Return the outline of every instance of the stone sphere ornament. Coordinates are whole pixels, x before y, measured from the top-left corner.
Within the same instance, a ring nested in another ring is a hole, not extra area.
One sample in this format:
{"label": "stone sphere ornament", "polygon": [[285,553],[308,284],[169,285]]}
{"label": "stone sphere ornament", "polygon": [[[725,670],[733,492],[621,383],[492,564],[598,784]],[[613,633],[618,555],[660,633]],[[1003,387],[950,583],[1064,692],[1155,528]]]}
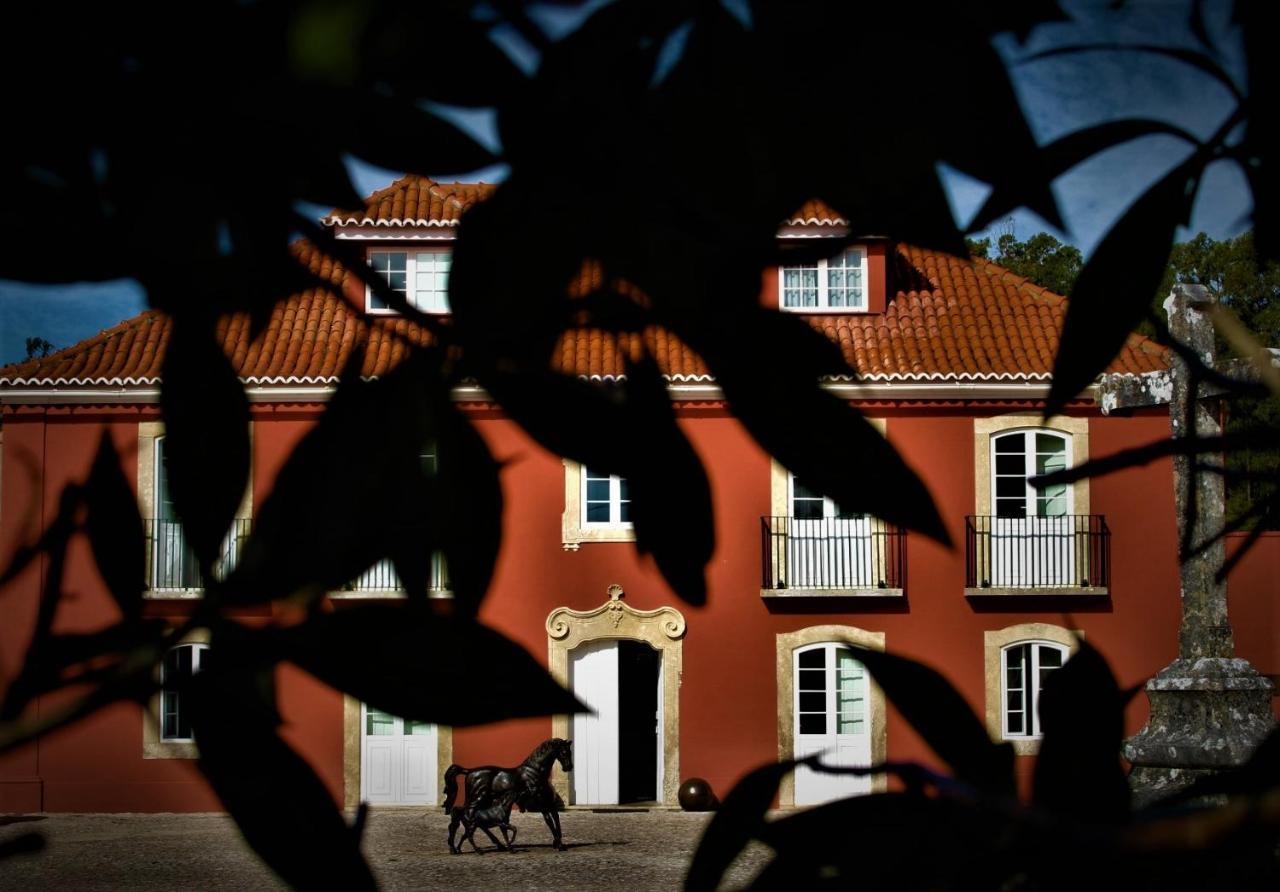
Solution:
{"label": "stone sphere ornament", "polygon": [[682,810],[696,812],[713,810],[719,805],[719,801],[708,782],[702,778],[695,777],[684,780],[678,791],[678,800]]}

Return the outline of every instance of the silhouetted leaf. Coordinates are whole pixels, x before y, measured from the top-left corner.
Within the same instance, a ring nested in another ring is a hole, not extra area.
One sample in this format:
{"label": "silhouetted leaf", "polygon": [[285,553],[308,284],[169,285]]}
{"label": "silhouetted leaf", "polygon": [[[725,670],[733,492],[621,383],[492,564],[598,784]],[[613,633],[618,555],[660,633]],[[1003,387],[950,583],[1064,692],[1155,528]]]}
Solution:
{"label": "silhouetted leaf", "polygon": [[643,447],[634,459],[628,482],[637,549],[651,553],[671,588],[686,601],[697,606],[706,602],[706,567],[715,549],[715,530],[710,485],[700,459],[677,424],[665,382],[653,360],[646,355],[640,361],[628,363],[626,385],[632,429],[629,439]]}
{"label": "silhouetted leaf", "polygon": [[[437,4],[384,3],[376,5],[362,35],[358,56],[363,79],[374,85],[386,85],[405,97],[423,97],[449,104],[480,107],[494,105],[518,95],[525,77],[511,60],[488,36],[486,26],[469,16],[464,3],[460,15]],[[431,64],[424,64],[424,50],[428,46]]]}
{"label": "silhouetted leaf", "polygon": [[1195,156],[1159,180],[1115,223],[1088,259],[1073,288],[1055,360],[1051,389],[1044,411],[1046,417],[1055,414],[1093,382],[1117,354],[1147,308],[1162,279],[1176,227],[1187,220],[1193,197],[1193,188],[1201,162]]}
{"label": "silhouetted leaf", "polygon": [[[1055,179],[1081,163],[1109,149],[1128,141],[1152,135],[1168,135],[1177,137],[1198,146],[1199,140],[1187,131],[1166,122],[1141,119],[1124,119],[1111,121],[1074,131],[1046,145],[1040,150],[1046,175],[1050,180]],[[1007,191],[1004,183],[995,183],[991,193],[969,224],[970,232],[983,229],[1020,203],[1018,195]]]}
{"label": "silhouetted leaf", "polygon": [[1014,796],[1013,751],[1009,744],[993,742],[985,726],[974,714],[967,701],[945,678],[932,668],[904,657],[852,644],[857,659],[862,662],[884,691],[885,695],[924,740],[954,771],[957,777],[979,789],[999,795]]}
{"label": "silhouetted leaf", "polygon": [[1010,843],[1009,822],[997,812],[947,797],[929,797],[908,793],[884,793],[847,798],[789,815],[767,824],[760,838],[779,854],[760,876],[754,888],[784,888],[955,889],[998,889],[1022,867]]}
{"label": "silhouetted leaf", "polygon": [[757,363],[730,368],[723,365],[715,369],[718,380],[735,413],[755,439],[787,469],[851,512],[866,512],[885,521],[919,531],[946,544],[951,538],[924,484],[886,440],[864,417],[842,400],[816,386],[799,387],[777,375],[778,365]]}
{"label": "silhouetted leaf", "polygon": [[306,762],[278,736],[274,712],[261,707],[251,683],[239,670],[222,668],[227,660],[219,660],[193,677],[189,687],[193,731],[198,743],[200,769],[251,847],[283,880],[297,888],[374,889],[375,881],[359,850],[359,840],[348,828],[329,791]]}
{"label": "silhouetted leaf", "polygon": [[165,467],[168,490],[183,526],[183,536],[195,552],[206,579],[213,578],[212,569],[248,486],[250,459],[248,399],[216,336],[212,318],[199,319],[183,314],[174,319],[165,354],[160,402],[165,420]]}
{"label": "silhouetted leaf", "polygon": [[484,440],[469,419],[451,407],[441,410],[439,469],[437,483],[439,506],[433,514],[446,558],[449,581],[456,610],[474,616],[491,582],[502,539],[503,493],[499,477],[500,468]]}
{"label": "silhouetted leaf", "polygon": [[379,559],[415,548],[428,557],[437,546],[432,540],[433,482],[423,471],[422,453],[436,437],[432,406],[440,401],[438,390],[447,386],[438,375],[438,355],[431,351],[416,352],[379,380],[362,381],[359,374],[364,352],[356,349],[324,414],[293,451],[258,513],[251,537],[225,587],[228,600],[243,602],[289,597],[300,592],[310,596],[339,589]]}
{"label": "silhouetted leaf", "polygon": [[1035,804],[1057,814],[1085,822],[1120,823],[1129,816],[1129,787],[1119,758],[1124,728],[1124,698],[1105,659],[1083,639],[1077,639],[1077,650],[1062,668],[1048,674],[1042,683],[1038,709],[1043,736],[1035,765],[1033,797]]}
{"label": "silhouetted leaf", "polygon": [[1243,169],[1249,181],[1254,203],[1252,216],[1255,245],[1260,261],[1280,261],[1280,176],[1276,173],[1280,163],[1280,126],[1273,111],[1280,100],[1280,62],[1269,35],[1273,11],[1270,5],[1259,0],[1242,0],[1233,6],[1244,45],[1249,90],[1248,113],[1244,138],[1240,147]]}
{"label": "silhouetted leaf", "polygon": [[18,856],[33,854],[43,851],[46,846],[46,840],[42,834],[34,832],[26,832],[6,840],[0,841],[0,860]]}
{"label": "silhouetted leaf", "polygon": [[392,170],[404,170],[437,177],[462,174],[490,166],[498,161],[495,156],[452,123],[431,112],[399,101],[363,94],[346,103],[342,136],[346,147],[353,153],[373,164]]}
{"label": "silhouetted leaf", "polygon": [[121,470],[121,460],[111,440],[109,431],[104,431],[84,493],[87,512],[85,527],[99,571],[110,593],[126,619],[139,616],[142,605],[142,594],[145,583],[145,535],[134,492]]}
{"label": "silhouetted leaf", "polygon": [[557,684],[527,651],[495,631],[464,617],[436,615],[422,602],[403,601],[365,604],[330,613],[314,615],[304,624],[280,634],[281,654],[328,684],[376,708],[402,717],[452,726],[466,726],[519,717],[574,713],[588,711],[573,695]]}
{"label": "silhouetted leaf", "polygon": [[766,812],[773,804],[781,781],[799,763],[789,760],[774,764],[768,764],[754,770],[738,781],[715,812],[702,835],[685,879],[684,889],[688,892],[712,892],[719,887],[724,873],[750,841],[761,834]]}

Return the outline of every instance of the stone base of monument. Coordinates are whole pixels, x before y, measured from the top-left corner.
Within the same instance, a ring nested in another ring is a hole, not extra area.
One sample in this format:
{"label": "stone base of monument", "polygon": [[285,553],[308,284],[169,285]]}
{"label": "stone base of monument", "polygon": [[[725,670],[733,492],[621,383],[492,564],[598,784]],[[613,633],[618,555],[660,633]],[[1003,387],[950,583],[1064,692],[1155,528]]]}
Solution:
{"label": "stone base of monument", "polygon": [[1181,790],[1200,778],[1243,764],[1277,723],[1271,707],[1272,682],[1241,658],[1206,657],[1197,659],[1177,659],[1146,684],[1151,713],[1147,725],[1124,745],[1124,756],[1134,765],[1129,779],[1137,808]]}

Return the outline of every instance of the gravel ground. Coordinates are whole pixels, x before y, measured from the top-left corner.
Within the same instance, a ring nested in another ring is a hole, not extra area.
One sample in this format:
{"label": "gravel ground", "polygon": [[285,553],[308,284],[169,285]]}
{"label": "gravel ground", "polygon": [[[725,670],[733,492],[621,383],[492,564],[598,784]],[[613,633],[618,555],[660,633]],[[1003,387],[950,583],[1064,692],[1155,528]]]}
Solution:
{"label": "gravel ground", "polygon": [[[645,889],[680,889],[689,860],[709,816],[678,812],[608,813],[572,810],[561,814],[567,852],[551,849],[549,833],[538,814],[512,815],[518,830],[515,854],[497,852],[486,838],[478,856],[468,847],[464,855],[451,855],[446,844],[448,817],[433,809],[387,809],[370,813],[363,847],[383,889],[471,888],[549,890],[596,889],[625,882],[629,892]],[[0,819],[0,845],[30,831],[44,834],[48,846],[39,854],[15,856],[0,862],[0,889],[151,890],[182,888],[212,890],[280,888],[280,884],[243,843],[230,819],[222,815],[55,815]],[[769,850],[756,845],[741,856],[728,875],[729,888],[744,887],[768,859]]]}

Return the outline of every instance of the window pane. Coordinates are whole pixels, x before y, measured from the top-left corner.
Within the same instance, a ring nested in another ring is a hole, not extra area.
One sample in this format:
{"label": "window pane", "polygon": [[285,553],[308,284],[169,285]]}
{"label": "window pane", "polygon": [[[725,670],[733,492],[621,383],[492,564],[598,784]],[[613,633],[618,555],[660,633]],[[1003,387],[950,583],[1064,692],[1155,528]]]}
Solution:
{"label": "window pane", "polygon": [[1026,515],[1026,507],[1025,498],[998,498],[996,502],[996,513],[997,517],[1006,518],[1024,518]]}
{"label": "window pane", "polygon": [[1062,664],[1062,652],[1056,647],[1040,645],[1039,650],[1039,661],[1042,668],[1059,668]]}
{"label": "window pane", "polygon": [[816,648],[803,651],[798,655],[798,663],[801,668],[824,668],[826,665],[826,652],[825,648]]}
{"label": "window pane", "polygon": [[837,729],[837,733],[842,734],[861,734],[865,733],[865,722],[863,717],[851,715],[842,714],[838,716]]}
{"label": "window pane", "polygon": [[[1037,498],[1037,515],[1043,517],[1052,517],[1063,516],[1067,514],[1066,485],[1046,488]],[[1065,528],[1059,532],[1066,532]]]}
{"label": "window pane", "polygon": [[803,669],[798,672],[797,689],[801,691],[824,691],[826,688],[826,674],[825,670]]}
{"label": "window pane", "polygon": [[793,507],[793,517],[797,519],[806,520],[821,520],[824,516],[824,508],[822,499],[815,500],[795,500]]}
{"label": "window pane", "polygon": [[432,725],[428,722],[420,721],[409,719],[403,719],[404,733],[411,736],[424,735],[431,733]]}
{"label": "window pane", "polygon": [[607,523],[610,521],[609,512],[609,506],[607,502],[588,502],[587,507],[587,522],[592,523]]}
{"label": "window pane", "polygon": [[619,508],[619,522],[624,523],[630,523],[630,501],[620,503]]}
{"label": "window pane", "polygon": [[816,692],[801,692],[799,695],[799,709],[803,712],[823,712],[826,708],[826,696],[824,692],[818,691]]}
{"label": "window pane", "polygon": [[1023,714],[1019,711],[1014,711],[1011,707],[1007,717],[1007,726],[1009,735],[1020,735],[1025,734],[1025,724],[1023,718]]}
{"label": "window pane", "polygon": [[1025,453],[1025,433],[1015,433],[1001,436],[996,439],[995,445],[997,453]]}
{"label": "window pane", "polygon": [[367,707],[366,724],[366,735],[371,736],[391,736],[395,734],[395,718],[389,714],[372,708]]}
{"label": "window pane", "polygon": [[799,722],[800,726],[799,733],[804,734],[825,734],[827,725],[825,713],[801,713],[799,717]]}
{"label": "window pane", "polygon": [[591,479],[589,478],[587,482],[587,499],[590,501],[599,501],[608,502],[610,495],[610,481],[607,479]]}
{"label": "window pane", "polygon": [[995,467],[996,475],[1008,475],[1025,476],[1025,456],[1020,453],[996,454]]}
{"label": "window pane", "polygon": [[1012,497],[1025,496],[1027,486],[1025,478],[1021,477],[996,477],[996,494],[997,498],[1004,497]]}
{"label": "window pane", "polygon": [[619,478],[618,485],[619,499],[622,501],[629,501],[629,488],[627,480],[624,478]]}
{"label": "window pane", "polygon": [[407,291],[407,274],[403,272],[390,272],[387,277],[390,287],[395,291],[403,293]]}
{"label": "window pane", "polygon": [[1065,439],[1057,435],[1042,433],[1036,434],[1036,449],[1037,453],[1044,454],[1059,455],[1065,457],[1066,445]]}

